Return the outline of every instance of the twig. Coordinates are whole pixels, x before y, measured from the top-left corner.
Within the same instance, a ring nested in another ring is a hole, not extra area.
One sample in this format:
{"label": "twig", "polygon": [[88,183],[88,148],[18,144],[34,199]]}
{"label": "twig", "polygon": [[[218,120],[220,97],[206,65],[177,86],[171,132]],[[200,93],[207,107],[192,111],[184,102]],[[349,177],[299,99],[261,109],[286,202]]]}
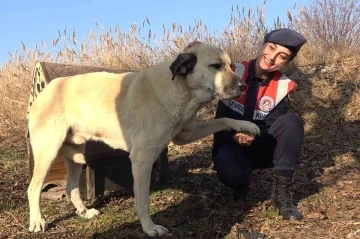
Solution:
{"label": "twig", "polygon": [[5,211],[5,213],[10,215],[15,221],[15,222],[25,230],[28,231],[17,219],[14,215],[10,212]]}
{"label": "twig", "polygon": [[57,234],[67,232],[69,231],[65,229],[61,230],[53,231],[48,231],[45,233],[50,234]]}

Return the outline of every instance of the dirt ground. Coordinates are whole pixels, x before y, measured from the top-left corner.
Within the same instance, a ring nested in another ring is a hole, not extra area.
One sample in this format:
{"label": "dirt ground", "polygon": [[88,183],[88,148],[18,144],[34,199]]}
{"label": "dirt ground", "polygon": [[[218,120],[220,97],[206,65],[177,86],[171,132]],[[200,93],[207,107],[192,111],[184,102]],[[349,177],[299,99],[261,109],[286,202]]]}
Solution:
{"label": "dirt ground", "polygon": [[[294,188],[294,200],[304,217],[301,222],[283,221],[269,201],[271,190],[271,169],[257,170],[253,172],[250,193],[246,202],[234,202],[230,191],[220,184],[215,173],[212,169],[211,150],[212,136],[185,146],[169,145],[170,174],[168,183],[154,186],[152,190],[150,210],[154,221],[167,227],[170,232],[165,238],[245,238],[316,239],[327,238],[351,239],[360,238],[360,136],[359,107],[355,104],[359,98],[360,81],[354,72],[344,78],[333,77],[339,69],[303,69],[290,74],[298,80],[300,90],[292,109],[305,120],[305,135],[300,165],[296,173]],[[68,200],[56,201],[42,200],[41,204],[50,226],[48,232],[32,234],[27,232],[28,222],[28,209],[26,192],[29,182],[26,149],[1,149],[0,154],[0,239],[11,238],[147,238],[142,231],[140,224],[133,210],[134,203],[132,190],[122,190],[114,192],[108,192],[95,201],[86,201],[87,205],[96,207],[102,212],[100,216],[91,220],[80,219]],[[209,117],[214,113],[211,106],[201,112],[200,117]]]}

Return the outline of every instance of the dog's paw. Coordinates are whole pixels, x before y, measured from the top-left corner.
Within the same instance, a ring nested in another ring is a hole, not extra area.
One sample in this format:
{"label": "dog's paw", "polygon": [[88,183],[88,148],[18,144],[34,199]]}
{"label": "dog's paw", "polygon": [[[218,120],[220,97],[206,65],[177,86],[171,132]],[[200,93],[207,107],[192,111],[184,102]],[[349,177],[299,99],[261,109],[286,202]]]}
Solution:
{"label": "dog's paw", "polygon": [[148,227],[144,227],[143,229],[145,233],[149,236],[154,237],[159,236],[163,236],[167,234],[168,233],[168,229],[160,225],[153,224],[150,228],[150,226]]}
{"label": "dog's paw", "polygon": [[236,120],[230,119],[230,121],[227,121],[230,126],[230,128],[236,131],[237,132],[241,132],[250,134],[254,136],[256,136],[260,135],[260,131],[259,127],[255,124],[251,122],[247,121],[240,120]]}
{"label": "dog's paw", "polygon": [[100,212],[97,210],[93,208],[92,209],[88,209],[80,212],[81,211],[76,211],[77,215],[78,215],[83,218],[90,219],[96,216],[100,215]]}
{"label": "dog's paw", "polygon": [[44,217],[40,217],[36,220],[31,220],[30,222],[29,231],[32,232],[38,232],[43,231],[44,233],[47,229],[48,224],[46,222]]}
{"label": "dog's paw", "polygon": [[231,129],[237,132],[241,132],[250,134],[254,136],[258,136],[260,135],[260,131],[259,127],[255,124],[251,122],[242,120],[238,120],[227,118],[223,118],[226,125],[227,125],[229,131]]}
{"label": "dog's paw", "polygon": [[249,122],[245,122],[245,124],[242,131],[243,131],[250,134],[254,136],[259,136],[260,134],[260,129],[256,124]]}

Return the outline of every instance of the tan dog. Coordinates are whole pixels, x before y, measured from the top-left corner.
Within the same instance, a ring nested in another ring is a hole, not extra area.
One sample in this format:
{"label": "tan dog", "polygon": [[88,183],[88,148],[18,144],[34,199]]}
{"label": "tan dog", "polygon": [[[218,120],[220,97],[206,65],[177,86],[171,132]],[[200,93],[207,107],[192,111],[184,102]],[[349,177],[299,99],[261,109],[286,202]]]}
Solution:
{"label": "tan dog", "polygon": [[141,72],[117,74],[101,72],[54,79],[36,99],[29,112],[29,126],[30,140],[34,156],[34,167],[33,176],[28,189],[28,196],[30,211],[30,232],[46,231],[46,221],[40,210],[40,195],[44,180],[51,165],[57,155],[63,155],[67,160],[68,172],[67,191],[80,217],[91,218],[100,213],[95,209],[89,209],[83,204],[79,192],[79,179],[84,162],[84,144],[89,139],[102,141],[114,148],[129,151],[134,181],[135,211],[140,220],[144,232],[150,236],[165,235],[168,230],[162,226],[154,224],[149,215],[149,191],[152,166],[158,156],[171,140],[176,144],[186,144],[222,130],[233,130],[257,135],[261,132],[256,125],[249,122],[224,118],[196,124],[196,112],[214,99],[229,99],[239,96],[245,84],[230,68],[231,60],[223,50],[207,44],[198,44],[187,49],[173,61],[161,63]]}

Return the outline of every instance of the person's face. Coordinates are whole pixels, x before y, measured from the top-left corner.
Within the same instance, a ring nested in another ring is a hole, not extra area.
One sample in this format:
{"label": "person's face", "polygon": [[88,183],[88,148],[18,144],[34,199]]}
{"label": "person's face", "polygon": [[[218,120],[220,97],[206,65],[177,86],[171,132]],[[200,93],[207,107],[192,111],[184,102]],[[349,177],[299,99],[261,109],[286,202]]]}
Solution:
{"label": "person's face", "polygon": [[267,42],[263,44],[263,45],[260,49],[257,56],[258,60],[259,67],[264,71],[267,72],[272,72],[278,70],[282,67],[288,62],[290,61],[291,53],[291,51],[287,48],[283,46],[276,44],[268,42]]}

